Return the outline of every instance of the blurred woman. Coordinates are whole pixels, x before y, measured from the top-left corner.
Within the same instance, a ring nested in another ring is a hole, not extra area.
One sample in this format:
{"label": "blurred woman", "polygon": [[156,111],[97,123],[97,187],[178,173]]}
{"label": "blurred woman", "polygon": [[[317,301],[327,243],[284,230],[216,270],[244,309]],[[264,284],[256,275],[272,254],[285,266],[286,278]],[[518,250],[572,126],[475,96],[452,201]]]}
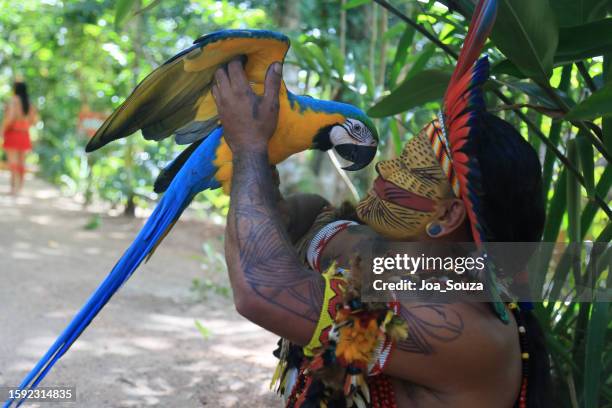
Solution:
{"label": "blurred woman", "polygon": [[4,141],[3,146],[7,155],[8,167],[11,174],[11,194],[15,195],[19,194],[23,186],[25,171],[25,157],[27,152],[31,150],[32,146],[30,138],[29,129],[36,120],[37,115],[34,107],[30,103],[25,82],[16,81],[14,85],[14,93],[11,99],[6,105],[4,119],[2,125],[2,133],[4,137]]}

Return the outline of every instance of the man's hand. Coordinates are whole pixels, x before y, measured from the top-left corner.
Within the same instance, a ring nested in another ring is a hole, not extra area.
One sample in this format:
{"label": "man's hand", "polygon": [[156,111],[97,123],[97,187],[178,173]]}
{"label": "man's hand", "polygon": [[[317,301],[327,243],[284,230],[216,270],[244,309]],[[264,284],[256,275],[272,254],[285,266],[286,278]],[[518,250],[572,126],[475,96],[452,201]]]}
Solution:
{"label": "man's hand", "polygon": [[267,71],[263,96],[259,96],[254,93],[245,74],[241,61],[236,59],[228,64],[227,71],[221,67],[215,74],[215,84],[212,89],[213,94],[224,130],[224,137],[233,153],[252,152],[267,152],[268,141],[276,129],[278,119],[279,105],[278,97],[281,79],[282,67],[278,62],[271,64]]}

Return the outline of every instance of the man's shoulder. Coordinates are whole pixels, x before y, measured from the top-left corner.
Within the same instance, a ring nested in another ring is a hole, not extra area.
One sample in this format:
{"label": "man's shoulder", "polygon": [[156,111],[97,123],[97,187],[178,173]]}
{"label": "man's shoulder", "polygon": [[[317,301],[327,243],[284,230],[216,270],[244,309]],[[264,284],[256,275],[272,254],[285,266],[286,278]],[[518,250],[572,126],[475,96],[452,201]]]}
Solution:
{"label": "man's shoulder", "polygon": [[493,312],[487,303],[468,302],[440,303],[415,302],[403,304],[401,312],[409,327],[409,333],[413,333],[413,343],[420,336],[421,353],[430,354],[442,354],[451,357],[456,354],[454,358],[470,360],[475,357],[481,359],[488,355],[495,355],[501,352],[513,350],[518,337],[517,333],[516,324],[512,318],[509,324],[503,323]]}

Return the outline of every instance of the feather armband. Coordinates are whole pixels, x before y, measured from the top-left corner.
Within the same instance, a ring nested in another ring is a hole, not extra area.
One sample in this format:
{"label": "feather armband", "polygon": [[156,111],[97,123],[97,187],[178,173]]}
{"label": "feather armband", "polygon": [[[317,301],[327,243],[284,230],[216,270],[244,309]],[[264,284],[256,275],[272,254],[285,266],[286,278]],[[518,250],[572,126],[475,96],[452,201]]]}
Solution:
{"label": "feather armband", "polygon": [[[322,310],[322,319],[331,323],[318,326],[311,342],[303,350],[304,359],[298,369],[298,375],[294,385],[290,389],[284,388],[288,394],[287,407],[320,406],[333,406],[334,402],[344,402],[346,406],[370,406],[377,398],[393,400],[393,395],[379,395],[371,386],[375,377],[381,375],[392,349],[394,343],[406,338],[408,334],[406,322],[395,313],[397,308],[390,304],[362,302],[360,298],[361,278],[359,271],[359,259],[352,263],[350,272],[332,265],[324,275],[326,283],[325,297]],[[388,392],[392,392],[392,388],[388,387]]]}

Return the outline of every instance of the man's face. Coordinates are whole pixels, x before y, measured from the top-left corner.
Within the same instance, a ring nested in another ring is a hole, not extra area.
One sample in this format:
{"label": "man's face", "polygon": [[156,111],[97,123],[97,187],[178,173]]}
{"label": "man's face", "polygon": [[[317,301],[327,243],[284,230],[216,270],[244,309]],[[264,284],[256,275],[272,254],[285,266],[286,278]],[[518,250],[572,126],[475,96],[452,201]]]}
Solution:
{"label": "man's face", "polygon": [[407,142],[400,156],[392,160],[380,161],[376,166],[376,170],[379,175],[375,180],[373,187],[365,198],[361,200],[357,207],[357,214],[361,220],[382,235],[392,239],[405,240],[414,240],[423,236],[426,226],[433,218],[436,213],[437,206],[441,199],[452,196],[451,187],[435,155],[429,138],[434,130],[433,124],[429,124],[416,136]]}

